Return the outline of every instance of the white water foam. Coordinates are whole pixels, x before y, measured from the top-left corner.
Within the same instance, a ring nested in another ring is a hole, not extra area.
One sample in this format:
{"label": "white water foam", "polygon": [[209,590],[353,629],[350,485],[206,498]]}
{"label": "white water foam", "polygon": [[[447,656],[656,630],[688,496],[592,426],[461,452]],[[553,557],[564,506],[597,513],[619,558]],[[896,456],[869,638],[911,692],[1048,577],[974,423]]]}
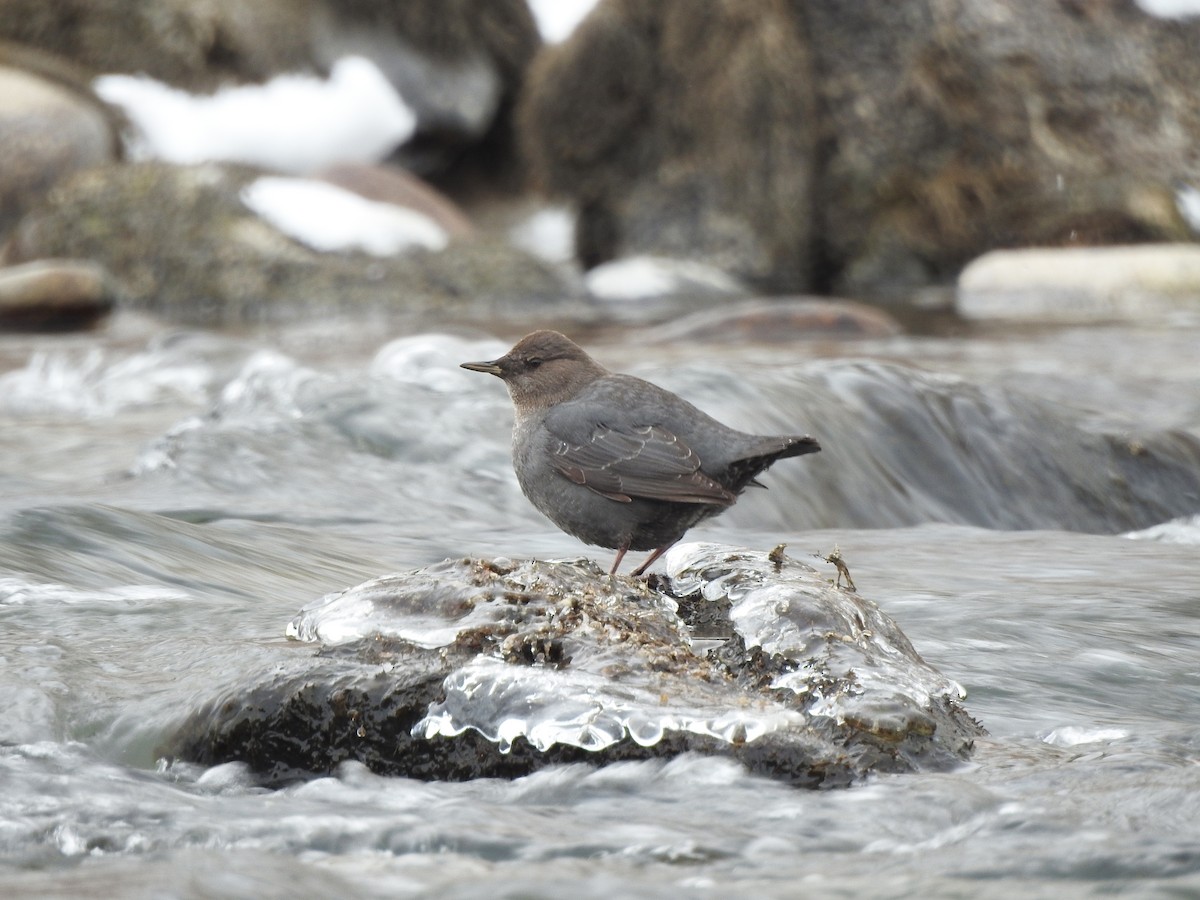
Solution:
{"label": "white water foam", "polygon": [[1145,540],[1176,544],[1200,545],[1200,514],[1177,518],[1140,530],[1125,533],[1121,536],[1134,540]]}

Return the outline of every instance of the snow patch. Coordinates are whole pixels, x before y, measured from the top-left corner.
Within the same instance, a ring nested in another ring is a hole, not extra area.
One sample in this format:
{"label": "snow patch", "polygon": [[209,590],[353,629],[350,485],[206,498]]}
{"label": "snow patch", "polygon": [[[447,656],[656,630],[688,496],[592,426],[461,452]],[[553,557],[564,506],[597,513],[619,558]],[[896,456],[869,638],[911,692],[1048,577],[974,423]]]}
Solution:
{"label": "snow patch", "polygon": [[230,86],[210,95],[193,95],[144,76],[115,74],[98,77],[92,86],[102,99],[120,107],[139,132],[128,149],[132,159],[158,159],[187,165],[212,160],[238,162],[294,174],[311,172],[336,164],[378,162],[413,135],[417,118],[372,61],[359,57],[344,57],[333,66],[328,80],[305,74],[279,75],[265,84]]}
{"label": "snow patch", "polygon": [[279,177],[262,177],[245,187],[241,195],[242,202],[259,216],[290,237],[320,252],[361,251],[380,257],[389,256],[416,248],[437,251],[448,245],[448,233],[429,217],[408,208],[370,200],[331,184],[314,180]]}
{"label": "snow patch", "polygon": [[579,24],[590,12],[599,0],[528,0],[529,6],[543,40],[548,44],[560,43],[568,38]]}

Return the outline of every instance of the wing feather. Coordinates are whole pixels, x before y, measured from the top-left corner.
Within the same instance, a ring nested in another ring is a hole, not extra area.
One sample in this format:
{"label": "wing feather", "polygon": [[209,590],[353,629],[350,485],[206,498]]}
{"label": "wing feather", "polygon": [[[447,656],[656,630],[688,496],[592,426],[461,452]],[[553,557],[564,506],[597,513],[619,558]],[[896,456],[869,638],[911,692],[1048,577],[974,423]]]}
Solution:
{"label": "wing feather", "polygon": [[600,425],[593,428],[588,441],[577,443],[555,436],[552,457],[553,468],[573,482],[619,502],[629,502],[634,498],[726,506],[735,502],[736,496],[719,483],[701,471],[701,461],[694,451],[675,434],[659,425],[620,429]]}

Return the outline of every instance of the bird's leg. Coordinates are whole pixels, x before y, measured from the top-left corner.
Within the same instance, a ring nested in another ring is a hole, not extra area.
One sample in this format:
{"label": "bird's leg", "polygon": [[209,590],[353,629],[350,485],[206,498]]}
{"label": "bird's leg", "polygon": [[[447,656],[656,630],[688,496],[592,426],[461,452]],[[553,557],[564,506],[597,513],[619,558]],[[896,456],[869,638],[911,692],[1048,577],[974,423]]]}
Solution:
{"label": "bird's leg", "polygon": [[616,557],[610,571],[610,575],[615,575],[621,562],[629,547],[628,542],[618,548]]}
{"label": "bird's leg", "polygon": [[632,577],[637,577],[643,575],[647,569],[675,543],[675,541],[671,542],[655,550],[644,563],[631,573]]}

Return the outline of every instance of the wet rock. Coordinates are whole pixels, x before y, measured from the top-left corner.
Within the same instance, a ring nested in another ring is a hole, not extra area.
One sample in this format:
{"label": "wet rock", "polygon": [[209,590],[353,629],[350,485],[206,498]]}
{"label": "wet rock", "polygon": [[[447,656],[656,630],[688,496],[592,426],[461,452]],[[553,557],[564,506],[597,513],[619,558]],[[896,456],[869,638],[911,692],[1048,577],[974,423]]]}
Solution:
{"label": "wet rock", "polygon": [[[715,545],[686,544],[671,551],[656,589],[634,579],[606,576],[591,562],[450,560],[415,572],[378,579],[307,606],[287,629],[295,639],[324,642],[318,654],[304,653],[251,684],[231,685],[187,717],[164,751],[205,765],[241,759],[271,783],[326,773],[345,759],[360,760],[377,772],[438,780],[519,776],[551,764],[668,757],[685,752],[730,756],[757,773],[808,787],[843,785],[870,773],[949,768],[967,757],[982,729],[961,707],[962,690],[922,661],[893,621],[868,600],[831,584],[803,563]],[[698,644],[677,609],[724,629],[724,637]]]}
{"label": "wet rock", "polygon": [[114,308],[115,299],[108,275],[100,265],[83,260],[44,260],[0,269],[0,330],[66,330],[90,327]]}
{"label": "wet rock", "polygon": [[798,297],[755,300],[728,304],[720,308],[694,313],[655,329],[655,342],[699,341],[711,343],[776,343],[808,338],[884,337],[902,333],[902,327],[887,311],[855,301]]}
{"label": "wet rock", "polygon": [[545,50],[533,65],[520,119],[534,174],[549,191],[577,206],[577,255],[586,267],[617,257],[646,254],[704,260],[769,292],[833,290],[845,295],[905,296],[916,286],[949,281],[968,260],[995,247],[1143,242],[1194,238],[1174,204],[1174,179],[1195,182],[1200,175],[1192,148],[1200,138],[1200,101],[1190,87],[1200,81],[1200,19],[1162,21],[1126,2],[1052,3],[1026,0],[1000,8],[985,0],[956,3],[848,4],[826,0],[798,5],[766,0],[702,6],[678,0],[649,5],[632,0],[605,0],[565,43]]}
{"label": "wet rock", "polygon": [[1082,321],[1126,318],[1142,320],[1145,316],[1181,310],[1200,311],[1200,244],[1172,244],[1100,248],[1036,249],[993,251],[968,264],[958,279],[957,308],[966,318],[985,319],[999,318],[1044,321]]}
{"label": "wet rock", "polygon": [[94,97],[87,97],[30,72],[3,66],[4,54],[0,54],[0,160],[0,241],[28,210],[61,178],[75,171],[114,160],[117,156],[115,138],[111,123]]}
{"label": "wet rock", "polygon": [[341,312],[404,312],[486,319],[518,310],[525,314],[548,303],[559,303],[577,293],[557,269],[503,243],[481,240],[453,243],[440,252],[415,251],[396,257],[378,257],[354,252],[320,253],[292,240],[253,213],[242,200],[242,192],[260,173],[243,168],[213,164],[189,167],[145,163],[92,169],[68,179],[18,226],[9,249],[9,262],[56,256],[87,258],[105,265],[130,305],[185,323],[204,324],[274,321]]}

